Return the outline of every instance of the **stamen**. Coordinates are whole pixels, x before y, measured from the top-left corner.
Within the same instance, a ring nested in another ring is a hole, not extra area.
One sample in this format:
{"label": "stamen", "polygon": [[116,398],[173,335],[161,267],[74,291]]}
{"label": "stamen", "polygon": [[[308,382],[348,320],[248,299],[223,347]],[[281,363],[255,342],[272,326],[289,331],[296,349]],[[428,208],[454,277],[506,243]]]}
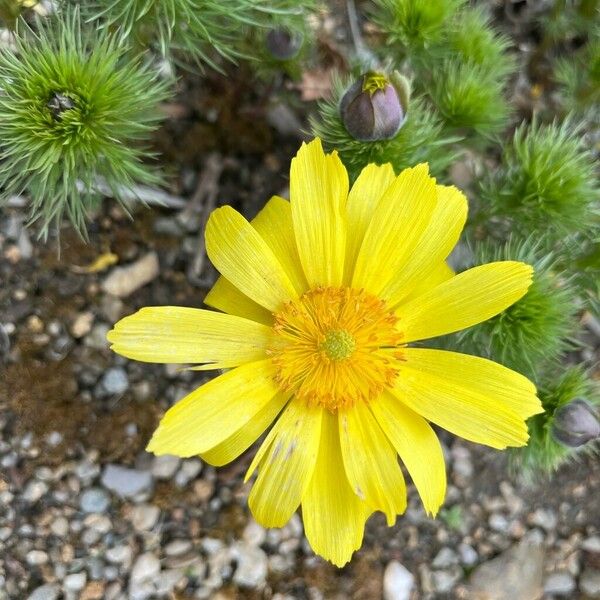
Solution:
{"label": "stamen", "polygon": [[323,406],[332,411],[374,398],[384,389],[393,385],[400,365],[402,336],[396,327],[398,319],[382,300],[362,290],[329,287],[313,289],[305,293],[299,300],[287,303],[275,317],[274,331],[276,341],[269,350],[277,370],[276,379],[282,389],[306,400],[310,404]]}

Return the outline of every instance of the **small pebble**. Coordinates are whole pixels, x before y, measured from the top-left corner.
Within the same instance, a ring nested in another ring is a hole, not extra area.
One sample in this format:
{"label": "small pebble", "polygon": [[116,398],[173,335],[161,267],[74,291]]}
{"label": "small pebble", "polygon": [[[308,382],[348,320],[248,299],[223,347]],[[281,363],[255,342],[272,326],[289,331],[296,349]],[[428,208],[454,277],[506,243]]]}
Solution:
{"label": "small pebble", "polygon": [[106,511],[110,504],[110,498],[106,491],[100,488],[91,488],[83,492],[80,499],[80,508],[86,513],[102,513]]}
{"label": "small pebble", "polygon": [[413,575],[399,561],[391,561],[385,568],[383,579],[383,594],[384,600],[409,600],[414,587],[415,579]]}

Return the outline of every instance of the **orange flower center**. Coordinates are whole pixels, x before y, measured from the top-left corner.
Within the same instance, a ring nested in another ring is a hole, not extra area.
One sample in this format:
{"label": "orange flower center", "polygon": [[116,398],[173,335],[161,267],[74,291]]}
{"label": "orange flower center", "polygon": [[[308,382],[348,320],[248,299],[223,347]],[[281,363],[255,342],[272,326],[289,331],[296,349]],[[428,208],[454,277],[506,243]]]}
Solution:
{"label": "orange flower center", "polygon": [[332,411],[353,405],[358,401],[368,401],[379,394],[383,389],[392,385],[398,373],[402,336],[396,327],[398,319],[387,307],[384,301],[364,291],[349,288],[321,287],[310,290],[297,300],[286,303],[275,316],[274,329],[277,339],[269,350],[277,370],[276,379],[281,388],[315,405],[320,405]]}

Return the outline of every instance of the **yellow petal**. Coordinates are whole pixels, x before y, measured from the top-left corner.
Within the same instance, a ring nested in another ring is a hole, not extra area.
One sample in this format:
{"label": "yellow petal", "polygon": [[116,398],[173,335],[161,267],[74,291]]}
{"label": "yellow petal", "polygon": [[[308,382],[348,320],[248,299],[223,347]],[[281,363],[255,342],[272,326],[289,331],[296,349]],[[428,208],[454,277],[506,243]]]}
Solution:
{"label": "yellow petal", "polygon": [[300,295],[309,288],[302,268],[294,235],[290,202],[278,196],[273,196],[251,222],[252,226],[257,230],[276,256],[295,287],[296,292]]}
{"label": "yellow petal", "polygon": [[353,492],[346,477],[340,446],[337,417],[327,411],[323,411],[320,444],[318,458],[310,484],[302,501],[302,513],[306,537],[315,553],[330,561],[340,568],[349,561],[354,551],[361,547],[365,522],[371,512],[365,502],[360,500]]}
{"label": "yellow petal", "polygon": [[[525,419],[511,408],[510,404],[503,401],[503,395],[485,394],[481,392],[481,385],[476,379],[471,386],[471,380],[455,378],[446,371],[440,372],[419,367],[419,360],[409,358],[414,355],[406,351],[406,360],[395,383],[392,393],[411,409],[430,421],[465,439],[500,449],[510,446],[521,446],[526,444],[529,436]],[[498,380],[498,387],[511,386],[509,377],[506,381]],[[529,398],[523,402],[532,402]]]}
{"label": "yellow petal", "polygon": [[146,449],[158,455],[171,454],[183,457],[194,456],[206,452],[222,442],[233,432],[246,425],[279,391],[274,381],[274,369],[270,359],[246,364],[229,371],[205,384],[189,394],[167,411]]}
{"label": "yellow petal", "polygon": [[532,267],[523,263],[511,261],[503,261],[483,265],[470,269],[452,278],[420,296],[402,305],[395,311],[400,320],[398,326],[403,333],[403,342],[427,339],[460,330],[484,321],[501,312],[522,297],[526,292],[531,283],[533,271]]}
{"label": "yellow petal", "polygon": [[259,473],[251,491],[248,502],[254,518],[265,527],[281,527],[288,521],[299,505],[312,476],[317,457],[320,437],[322,408],[308,406],[304,400],[293,399],[287,407],[263,443],[249,470],[247,476],[251,474],[258,464]]}
{"label": "yellow petal", "polygon": [[201,454],[201,458],[210,464],[216,466],[222,466],[232,461],[240,455],[258,439],[275,419],[287,401],[289,396],[282,394],[277,394],[257,413],[252,418],[248,423],[241,427],[219,444],[207,451]]}
{"label": "yellow petal", "polygon": [[380,293],[395,275],[409,264],[411,257],[425,230],[437,202],[437,196],[434,179],[429,177],[427,164],[422,164],[413,168],[405,169],[392,183],[387,189],[377,206],[367,230],[357,258],[352,284],[356,288],[362,288],[376,295]]}
{"label": "yellow petal", "polygon": [[410,409],[388,392],[384,392],[381,397],[370,403],[371,409],[380,426],[400,456],[406,467],[420,495],[426,512],[435,516],[444,500],[446,489],[446,473],[443,453],[437,436],[429,424],[419,415]]}
{"label": "yellow petal", "polygon": [[209,218],[206,229],[206,248],[208,256],[220,273],[252,300],[271,311],[277,311],[285,301],[297,298],[297,294],[292,283],[275,255],[267,244],[254,228],[237,212],[228,205],[214,211]]}
{"label": "yellow petal", "polygon": [[382,511],[386,514],[389,526],[393,525],[397,514],[403,513],[406,508],[406,490],[403,476],[397,459],[397,455],[366,404],[359,402],[351,408],[339,412],[339,432],[343,459],[347,477],[355,493],[372,507]]}
{"label": "yellow petal", "polygon": [[449,383],[468,386],[470,390],[475,391],[495,404],[499,404],[508,408],[524,419],[528,418],[543,411],[540,401],[536,395],[536,387],[528,378],[502,365],[484,358],[454,352],[422,348],[406,348],[402,350],[403,356],[402,364],[423,374],[429,374],[443,378]]}
{"label": "yellow petal", "polygon": [[455,276],[454,270],[445,262],[441,262],[426,276],[421,279],[404,300],[405,303],[416,298]]}
{"label": "yellow petal", "polygon": [[272,330],[266,326],[247,319],[206,310],[182,307],[161,306],[143,308],[134,314],[120,320],[107,335],[112,350],[131,359],[148,362],[167,363],[215,363],[215,368],[229,368],[247,362],[259,360],[266,357],[265,350],[272,337]]}
{"label": "yellow petal", "polygon": [[347,228],[346,205],[348,193],[348,178],[347,173],[336,152],[327,155],[323,152],[321,141],[317,138],[308,144],[303,144],[291,164],[290,177],[290,192],[292,216],[297,246],[305,275],[310,286],[340,286],[343,278]]}
{"label": "yellow petal", "polygon": [[395,179],[393,167],[388,163],[383,165],[369,164],[363,169],[353,185],[349,193],[347,205],[348,233],[346,245],[345,272],[344,280],[347,285],[351,283],[357,256],[366,231],[379,201],[389,186]]}
{"label": "yellow petal", "polygon": [[229,314],[242,317],[267,325],[273,325],[273,314],[249,298],[236,288],[236,287],[221,275],[203,300],[205,304]]}
{"label": "yellow petal", "polygon": [[458,241],[467,217],[468,205],[466,197],[454,186],[436,186],[437,202],[430,220],[421,238],[418,242],[410,256],[410,260],[396,273],[381,293],[381,297],[393,306],[408,297],[410,293],[432,274],[448,256]]}

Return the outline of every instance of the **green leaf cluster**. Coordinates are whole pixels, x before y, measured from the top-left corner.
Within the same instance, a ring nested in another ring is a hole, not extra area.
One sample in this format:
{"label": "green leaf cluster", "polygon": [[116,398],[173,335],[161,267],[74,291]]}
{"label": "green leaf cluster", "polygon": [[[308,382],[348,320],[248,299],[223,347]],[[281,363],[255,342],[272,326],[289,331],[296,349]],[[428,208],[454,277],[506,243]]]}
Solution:
{"label": "green leaf cluster", "polygon": [[168,88],[148,66],[128,56],[125,49],[113,35],[81,27],[78,11],[74,10],[38,23],[36,33],[22,26],[15,40],[15,48],[3,47],[0,51],[0,184],[3,198],[26,192],[30,198],[32,219],[41,221],[41,232],[45,237],[51,224],[59,223],[65,215],[81,233],[85,230],[86,211],[93,205],[99,183],[110,188],[118,200],[124,188],[129,188],[137,183],[154,184],[161,179],[145,162],[152,157],[147,148],[149,137],[161,118],[159,103],[167,97]]}
{"label": "green leaf cluster", "polygon": [[515,62],[508,52],[510,39],[494,30],[484,6],[472,7],[460,0],[441,0],[435,3],[424,0],[377,0],[373,18],[384,33],[388,44],[386,52],[397,65],[404,59],[406,67],[414,72],[414,90],[427,96],[437,109],[451,132],[485,140],[494,136],[507,126],[511,108],[504,93],[509,77],[515,68]]}

